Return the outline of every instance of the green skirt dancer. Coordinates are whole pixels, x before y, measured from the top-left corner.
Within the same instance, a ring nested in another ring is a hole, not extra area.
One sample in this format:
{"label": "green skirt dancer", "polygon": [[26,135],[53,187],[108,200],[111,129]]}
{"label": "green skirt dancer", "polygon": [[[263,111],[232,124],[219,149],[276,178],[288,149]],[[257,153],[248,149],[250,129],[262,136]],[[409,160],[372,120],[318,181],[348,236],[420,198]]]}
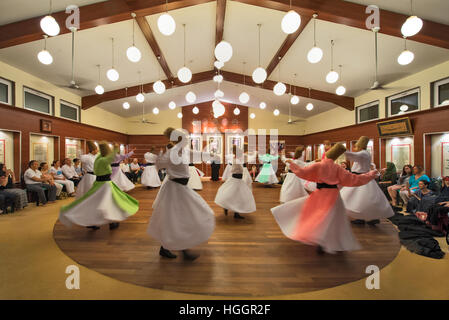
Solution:
{"label": "green skirt dancer", "polygon": [[107,143],[102,143],[100,146],[101,155],[95,160],[94,167],[94,172],[97,178],[90,190],[80,198],[68,205],[61,208],[59,218],[62,223],[67,226],[71,226],[74,224],[82,226],[97,226],[120,222],[135,214],[139,208],[139,204],[137,200],[125,193],[111,181],[110,176],[112,172],[111,164],[114,160],[115,156],[118,151],[118,147],[111,151]]}
{"label": "green skirt dancer", "polygon": [[278,159],[278,156],[274,156],[269,154],[267,154],[259,156],[260,161],[262,161],[263,165],[261,170],[259,174],[256,178],[256,181],[261,183],[272,184],[278,183],[278,180],[275,172],[271,163],[272,161]]}

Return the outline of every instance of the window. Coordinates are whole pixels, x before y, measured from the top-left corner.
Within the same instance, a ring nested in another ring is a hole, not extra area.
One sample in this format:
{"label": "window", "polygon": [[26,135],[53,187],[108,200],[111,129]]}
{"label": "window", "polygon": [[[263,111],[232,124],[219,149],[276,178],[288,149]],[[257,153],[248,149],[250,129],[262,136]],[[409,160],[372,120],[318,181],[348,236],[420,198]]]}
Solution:
{"label": "window", "polygon": [[449,78],[447,78],[442,80],[435,82],[433,87],[434,89],[434,107],[449,105]]}
{"label": "window", "polygon": [[387,98],[387,115],[392,116],[404,114],[417,111],[420,109],[420,88],[416,88]]}
{"label": "window", "polygon": [[79,122],[79,110],[80,110],[79,106],[70,103],[65,101],[61,100],[60,105],[60,116],[67,119],[77,121]]}
{"label": "window", "polygon": [[38,112],[53,115],[53,97],[26,87],[24,87],[24,105],[25,109],[36,111]]}
{"label": "window", "polygon": [[379,119],[379,101],[376,101],[357,107],[357,114],[356,112],[357,119],[357,123],[361,123],[373,120],[375,120]]}
{"label": "window", "polygon": [[12,98],[13,84],[11,81],[1,78],[0,79],[0,102],[7,104],[12,105]]}

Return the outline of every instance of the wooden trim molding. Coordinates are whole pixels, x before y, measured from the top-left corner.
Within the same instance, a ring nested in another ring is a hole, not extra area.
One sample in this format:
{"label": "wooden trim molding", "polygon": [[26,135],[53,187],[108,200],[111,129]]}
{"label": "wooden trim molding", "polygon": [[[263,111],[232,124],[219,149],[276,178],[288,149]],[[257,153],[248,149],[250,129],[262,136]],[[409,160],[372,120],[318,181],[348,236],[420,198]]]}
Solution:
{"label": "wooden trim molding", "polygon": [[216,15],[216,25],[215,42],[215,46],[220,42],[223,40],[224,26],[226,7],[226,0],[217,0]]}

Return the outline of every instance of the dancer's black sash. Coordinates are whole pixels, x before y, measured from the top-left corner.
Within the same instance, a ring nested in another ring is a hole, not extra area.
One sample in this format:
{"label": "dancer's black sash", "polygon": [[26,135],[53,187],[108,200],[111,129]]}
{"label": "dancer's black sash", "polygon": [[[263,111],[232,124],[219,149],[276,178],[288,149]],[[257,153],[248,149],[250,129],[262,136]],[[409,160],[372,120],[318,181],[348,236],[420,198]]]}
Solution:
{"label": "dancer's black sash", "polygon": [[244,162],[243,167],[247,167],[247,164],[245,163]]}
{"label": "dancer's black sash", "polygon": [[111,174],[106,174],[108,175],[96,176],[96,181],[103,182],[107,181],[111,181]]}
{"label": "dancer's black sash", "polygon": [[288,170],[288,173],[295,173],[290,170]]}
{"label": "dancer's black sash", "polygon": [[189,166],[194,166],[194,164],[193,163],[189,163]]}
{"label": "dancer's black sash", "polygon": [[119,167],[120,164],[118,163],[113,163],[112,162],[111,167]]}
{"label": "dancer's black sash", "polygon": [[149,166],[154,166],[154,163],[147,163],[142,166],[146,167]]}
{"label": "dancer's black sash", "polygon": [[236,173],[232,174],[232,177],[238,179],[242,179],[243,175],[244,174],[239,174]]}
{"label": "dancer's black sash", "polygon": [[178,183],[182,185],[187,185],[189,180],[189,178],[170,178],[171,181]]}
{"label": "dancer's black sash", "polygon": [[331,185],[324,183],[317,183],[317,189],[336,189],[339,187],[336,185]]}
{"label": "dancer's black sash", "polygon": [[95,175],[94,172],[90,171],[88,171],[87,174]]}

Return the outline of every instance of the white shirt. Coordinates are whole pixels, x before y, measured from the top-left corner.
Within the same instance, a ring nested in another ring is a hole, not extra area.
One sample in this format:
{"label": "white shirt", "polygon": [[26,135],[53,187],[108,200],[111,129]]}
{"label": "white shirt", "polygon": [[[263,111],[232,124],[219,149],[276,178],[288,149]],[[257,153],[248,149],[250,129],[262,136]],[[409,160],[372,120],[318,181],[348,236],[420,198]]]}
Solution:
{"label": "white shirt", "polygon": [[[179,149],[174,147],[170,149],[167,148],[165,153],[158,156],[156,163],[157,167],[162,169],[162,168],[166,169],[167,173],[170,178],[189,178],[190,176],[189,171],[189,167],[187,163],[183,163],[183,161],[179,161],[179,164],[174,164],[170,159],[170,155],[174,152],[179,152]],[[175,155],[172,156],[175,157]]]}
{"label": "white shirt", "polygon": [[351,171],[357,173],[366,173],[370,171],[371,160],[371,156],[369,152],[367,150],[363,150],[359,152],[345,152],[345,158],[353,163],[351,170]]}
{"label": "white shirt", "polygon": [[158,156],[156,154],[149,152],[148,152],[144,154],[144,157],[147,163],[152,163],[154,164],[157,160]]}
{"label": "white shirt", "polygon": [[50,173],[54,175],[55,178],[64,178],[64,176],[62,172],[62,169],[60,168],[56,169],[56,168],[52,166],[49,171]]}
{"label": "white shirt", "polygon": [[131,170],[136,170],[140,169],[140,165],[137,163],[138,164],[132,163],[130,165]]}
{"label": "white shirt", "polygon": [[37,181],[32,180],[33,177],[40,178],[41,178],[42,174],[39,170],[34,171],[33,169],[29,168],[25,171],[24,175],[24,179],[26,184],[37,184],[42,183]]}
{"label": "white shirt", "polygon": [[67,179],[70,179],[74,177],[78,177],[78,174],[76,172],[74,167],[73,166],[69,166],[65,164],[65,165],[62,166],[62,171],[64,175]]}
{"label": "white shirt", "polygon": [[128,172],[129,174],[130,170],[129,164],[122,163],[121,162],[120,167],[122,171],[123,172],[127,173]]}
{"label": "white shirt", "polygon": [[84,172],[94,172],[94,163],[96,159],[97,155],[94,155],[90,153],[84,155],[83,156],[82,154],[80,158]]}

